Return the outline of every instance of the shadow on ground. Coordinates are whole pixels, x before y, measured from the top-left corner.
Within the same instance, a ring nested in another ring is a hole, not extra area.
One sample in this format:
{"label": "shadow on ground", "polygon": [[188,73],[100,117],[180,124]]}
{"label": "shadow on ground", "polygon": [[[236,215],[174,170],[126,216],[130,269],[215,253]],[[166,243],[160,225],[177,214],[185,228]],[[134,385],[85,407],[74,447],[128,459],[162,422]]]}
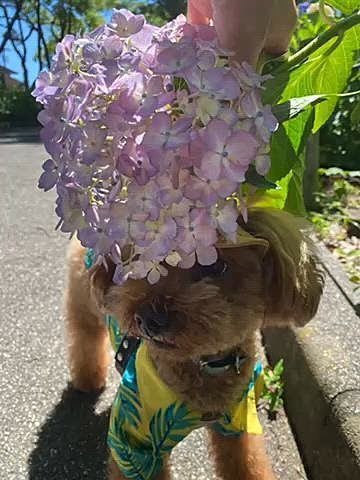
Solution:
{"label": "shadow on ground", "polygon": [[79,393],[69,386],[63,393],[61,400],[51,413],[38,433],[37,445],[28,459],[29,480],[106,480],[107,451],[106,444],[106,437],[108,425],[109,410],[98,415],[94,412],[99,395]]}

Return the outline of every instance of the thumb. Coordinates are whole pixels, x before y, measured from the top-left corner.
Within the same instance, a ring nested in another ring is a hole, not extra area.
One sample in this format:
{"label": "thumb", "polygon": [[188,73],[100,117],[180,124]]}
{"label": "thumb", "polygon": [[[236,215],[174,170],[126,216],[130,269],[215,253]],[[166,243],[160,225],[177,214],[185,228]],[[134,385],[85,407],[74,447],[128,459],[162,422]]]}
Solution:
{"label": "thumb", "polygon": [[[209,24],[210,19],[212,15],[211,11],[211,7],[207,8],[199,8],[199,3],[203,3],[201,2],[195,2],[195,0],[189,0],[188,2],[187,15],[187,19],[189,23],[197,25],[204,24],[206,25]],[[195,3],[198,3],[198,6],[195,5]]]}

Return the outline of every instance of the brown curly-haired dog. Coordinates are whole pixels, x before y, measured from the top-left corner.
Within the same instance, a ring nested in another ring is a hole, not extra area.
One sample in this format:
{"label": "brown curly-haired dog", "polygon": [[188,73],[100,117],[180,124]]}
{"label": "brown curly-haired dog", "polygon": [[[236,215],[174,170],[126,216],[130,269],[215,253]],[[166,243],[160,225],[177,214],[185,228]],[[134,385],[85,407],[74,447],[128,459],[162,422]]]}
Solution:
{"label": "brown curly-haired dog", "polygon": [[[84,263],[84,249],[73,241],[69,257],[70,269],[66,300],[66,319],[70,342],[70,366],[73,385],[84,392],[104,388],[109,361],[108,334],[103,319],[105,313],[109,313],[119,320],[121,330],[137,337],[142,337],[146,343],[150,359],[162,381],[195,409],[205,415],[215,418],[236,402],[248,386],[255,365],[257,331],[264,326],[296,324],[303,325],[311,319],[316,312],[323,287],[322,275],[309,241],[300,230],[297,219],[284,212],[268,209],[251,209],[247,223],[239,222],[243,229],[257,239],[232,248],[219,248],[219,260],[214,267],[195,266],[188,270],[170,268],[168,275],[152,286],[146,280],[128,280],[122,287],[111,283],[112,271],[106,272],[103,267],[86,270]],[[218,476],[226,480],[271,480],[275,478],[265,452],[262,436],[245,433],[237,437],[225,437],[209,429]],[[246,359],[239,375],[235,368],[228,369],[219,375],[210,375],[202,367],[201,359],[224,358],[234,351]],[[108,478],[115,480],[125,478],[110,457]],[[166,321],[155,322],[146,315],[159,310],[166,313]],[[156,478],[166,480],[169,476],[166,464]]]}

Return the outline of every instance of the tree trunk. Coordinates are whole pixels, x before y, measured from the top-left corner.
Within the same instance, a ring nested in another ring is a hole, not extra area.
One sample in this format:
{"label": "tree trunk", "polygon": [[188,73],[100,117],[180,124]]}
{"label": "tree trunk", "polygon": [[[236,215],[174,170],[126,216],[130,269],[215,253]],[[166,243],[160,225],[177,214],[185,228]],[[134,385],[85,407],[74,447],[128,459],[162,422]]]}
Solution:
{"label": "tree trunk", "polygon": [[16,2],[16,9],[11,19],[8,18],[7,13],[6,6],[2,5],[1,7],[4,11],[7,23],[6,30],[3,34],[3,38],[0,45],[0,53],[4,50],[8,40],[10,40],[13,27],[16,21],[19,17],[23,4],[23,0],[20,0]]}
{"label": "tree trunk", "polygon": [[314,194],[318,189],[318,173],[320,152],[319,135],[319,131],[315,134],[311,134],[308,139],[305,152],[305,166],[303,187],[304,199],[305,206],[308,211],[312,210],[316,207]]}

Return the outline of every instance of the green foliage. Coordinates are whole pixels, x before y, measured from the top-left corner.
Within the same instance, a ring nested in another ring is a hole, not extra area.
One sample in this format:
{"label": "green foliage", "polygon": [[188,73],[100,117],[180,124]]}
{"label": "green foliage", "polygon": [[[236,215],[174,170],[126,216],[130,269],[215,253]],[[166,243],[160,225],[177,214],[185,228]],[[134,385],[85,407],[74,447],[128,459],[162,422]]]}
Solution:
{"label": "green foliage", "polygon": [[[339,103],[336,110],[333,114],[329,121],[322,129],[320,133],[321,145],[321,166],[338,166],[347,169],[353,169],[359,167],[360,133],[360,104],[358,96],[347,96],[339,99]],[[360,73],[358,68],[354,68],[347,91],[355,91],[360,89]]]}
{"label": "green foliage", "polygon": [[355,10],[360,8],[360,1],[358,0],[326,0],[326,4],[327,4],[341,11],[346,14],[350,14],[355,11]]}
{"label": "green foliage", "polygon": [[329,97],[325,94],[326,95],[313,95],[290,99],[285,102],[275,105],[272,109],[273,114],[274,114],[280,123],[290,119],[294,118],[306,109],[309,105],[315,105]]}
{"label": "green foliage", "polygon": [[[111,8],[112,4],[111,0],[41,0],[40,19],[42,28],[47,31],[47,42],[48,50],[52,53],[54,50],[57,42],[61,41],[65,34],[78,34],[83,33],[87,30],[91,30],[102,24],[104,20],[102,13],[105,10]],[[36,23],[35,13],[36,11],[35,6],[38,0],[31,0],[26,2],[24,13],[29,22]]]}
{"label": "green foliage", "polygon": [[254,166],[250,165],[246,173],[245,178],[246,178],[246,182],[253,186],[254,186],[259,189],[277,189],[279,188],[275,183],[270,181],[263,176],[258,174]]}
{"label": "green foliage", "polygon": [[[273,105],[274,112],[285,122],[272,138],[271,152],[272,168],[268,178],[279,186],[279,190],[267,192],[261,198],[261,204],[285,209],[294,213],[304,213],[303,192],[304,148],[310,131],[315,132],[329,120],[336,106],[340,94],[346,89],[360,49],[360,14],[355,14],[351,17],[346,17],[331,27],[323,23],[318,14],[302,16],[291,46],[298,51],[272,70],[273,78],[266,82],[262,100]],[[313,41],[314,34],[320,35]],[[274,66],[270,63],[265,69]]]}
{"label": "green foliage", "polygon": [[3,86],[0,86],[0,125],[7,126],[12,125],[16,126],[35,125],[37,124],[36,120],[37,114],[39,111],[39,107],[34,98],[26,90],[19,88],[7,88]]}
{"label": "green foliage", "polygon": [[[348,96],[344,97],[339,97],[338,103],[333,111],[332,115],[323,126],[320,133],[321,157],[321,165],[327,166],[336,165],[349,169],[356,168],[358,160],[358,151],[360,143],[360,128],[359,121],[356,121],[356,112],[358,111],[360,116],[360,106],[356,108],[359,103],[356,96]],[[295,52],[301,48],[308,42],[328,29],[318,13],[314,13],[309,15],[305,15],[299,18],[297,30],[292,38],[291,45],[291,51]],[[360,73],[358,68],[354,64],[358,56],[356,50],[354,50],[352,62],[353,66],[345,92],[359,91],[360,87]],[[326,1],[326,3],[341,10],[345,13],[352,13],[356,8],[360,8],[360,0],[350,0],[334,1]],[[337,69],[330,73],[330,76],[338,76],[342,71],[342,65],[340,61]],[[334,96],[331,107],[337,101]]]}
{"label": "green foliage", "polygon": [[360,252],[359,248],[360,240],[355,237],[360,237],[360,224],[359,220],[360,206],[360,171],[354,171],[348,172],[338,168],[331,168],[327,169],[319,169],[320,183],[320,191],[316,193],[315,197],[318,211],[310,212],[309,216],[314,225],[320,237],[334,253],[344,264],[349,275],[349,279],[355,284],[355,288],[360,288]]}
{"label": "green foliage", "polygon": [[277,363],[273,369],[269,366],[266,367],[264,371],[264,385],[263,398],[267,401],[268,405],[268,410],[271,415],[275,415],[283,405],[283,400],[284,384],[282,380],[282,377],[284,369],[283,359],[280,359]]}

